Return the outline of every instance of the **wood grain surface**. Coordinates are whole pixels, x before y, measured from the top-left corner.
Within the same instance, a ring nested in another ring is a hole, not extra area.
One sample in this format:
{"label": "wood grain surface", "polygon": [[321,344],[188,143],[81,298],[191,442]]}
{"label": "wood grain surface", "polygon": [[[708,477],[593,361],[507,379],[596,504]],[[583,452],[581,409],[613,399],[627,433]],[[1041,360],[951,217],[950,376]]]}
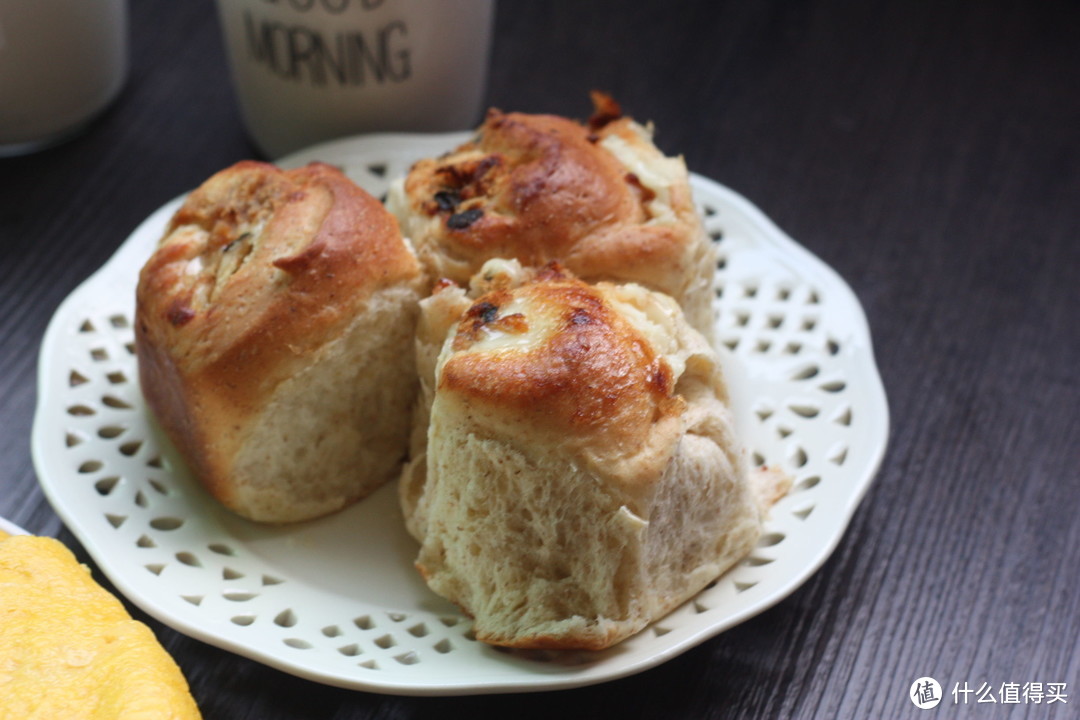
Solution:
{"label": "wood grain surface", "polygon": [[[570,691],[453,698],[409,698],[340,690],[297,679],[179,634],[141,614],[180,664],[207,719],[508,717],[735,718],[922,718],[907,696],[911,681],[928,674],[946,686],[938,717],[1074,718],[1080,703],[1080,405],[1080,3],[1064,0],[963,2],[796,0],[651,2],[503,0],[499,7],[487,104],[506,109],[587,116],[589,89],[607,89],[636,117],[654,121],[661,148],[684,155],[690,168],[743,194],[850,283],[866,309],[892,412],[890,445],[879,475],[832,558],[800,589],[775,607],[653,670],[622,680]],[[219,169],[253,154],[237,112],[212,1],[131,0],[131,74],[119,100],[76,139],[35,155],[0,160],[0,515],[38,534],[57,536],[94,566],[42,496],[29,455],[38,345],[57,303],[106,259],[146,215]],[[1065,704],[954,704],[951,689],[965,682],[974,687],[1015,682],[1067,683]]]}

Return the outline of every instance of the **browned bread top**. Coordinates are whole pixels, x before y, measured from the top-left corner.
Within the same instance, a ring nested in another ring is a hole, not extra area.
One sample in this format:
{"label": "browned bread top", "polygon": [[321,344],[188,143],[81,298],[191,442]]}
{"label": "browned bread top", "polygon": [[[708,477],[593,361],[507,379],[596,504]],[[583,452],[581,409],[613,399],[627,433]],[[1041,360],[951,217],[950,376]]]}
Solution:
{"label": "browned bread top", "polygon": [[[684,400],[675,386],[694,350],[705,352],[675,330],[678,307],[635,286],[589,285],[567,274],[555,265],[548,265],[516,288],[495,288],[475,299],[458,324],[438,370],[438,392],[486,437],[515,437],[522,445],[554,447],[578,461],[602,470],[627,494],[626,501],[648,490],[639,485],[657,479],[683,429]],[[697,378],[723,396],[721,378],[710,371]],[[689,376],[699,376],[697,363]]]}
{"label": "browned bread top", "polygon": [[141,312],[140,334],[160,347],[169,347],[171,356],[189,371],[215,366],[228,390],[264,384],[289,374],[281,365],[283,345],[289,347],[285,355],[299,359],[355,314],[374,290],[415,277],[416,259],[402,240],[395,219],[373,198],[332,166],[316,163],[287,172],[265,163],[244,161],[214,175],[189,196],[170,222],[160,246],[140,273],[137,301]]}
{"label": "browned bread top", "polygon": [[588,124],[557,116],[490,110],[474,138],[447,155],[418,161],[405,179],[401,198],[392,193],[392,207],[404,221],[403,229],[414,243],[431,280],[446,277],[464,285],[488,258],[512,258],[535,268],[555,259],[586,281],[608,280],[633,281],[664,292],[683,302],[696,291],[711,275],[711,251],[693,204],[685,165],[680,158],[665,157],[653,144],[650,131],[619,112],[618,106],[608,99],[597,97],[597,113]]}

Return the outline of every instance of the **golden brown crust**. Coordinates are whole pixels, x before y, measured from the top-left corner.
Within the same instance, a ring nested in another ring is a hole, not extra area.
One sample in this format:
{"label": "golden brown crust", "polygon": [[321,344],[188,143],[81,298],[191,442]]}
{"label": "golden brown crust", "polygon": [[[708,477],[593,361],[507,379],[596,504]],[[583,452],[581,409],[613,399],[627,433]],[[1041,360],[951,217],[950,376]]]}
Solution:
{"label": "golden brown crust", "polygon": [[[439,371],[438,390],[468,406],[471,419],[495,435],[514,431],[517,418],[528,418],[522,431],[534,439],[555,438],[571,453],[578,449],[617,470],[620,464],[668,434],[657,430],[669,424],[673,433],[685,403],[675,394],[672,367],[633,326],[612,308],[601,287],[591,286],[549,265],[530,282],[511,291],[499,288],[478,298],[461,319],[448,354]],[[651,477],[657,470],[649,465],[635,465],[636,477]],[[509,336],[522,336],[517,343]],[[622,478],[633,485],[633,477]]]}
{"label": "golden brown crust", "polygon": [[333,167],[317,163],[286,172],[266,163],[244,161],[216,174],[191,194],[172,219],[158,248],[141,271],[137,292],[136,339],[142,385],[149,407],[213,493],[227,500],[227,479],[219,476],[220,458],[231,457],[240,442],[244,421],[258,413],[279,383],[293,375],[322,344],[337,335],[378,289],[415,279],[420,271],[393,218],[380,203]]}
{"label": "golden brown crust", "polygon": [[[585,128],[569,120],[549,115],[506,114],[493,109],[480,129],[479,141],[461,147],[455,157],[423,162],[409,175],[407,190],[412,197],[425,197],[423,211],[443,218],[443,239],[452,254],[517,258],[527,265],[539,265],[549,260],[565,257],[575,242],[616,217],[642,220],[643,212],[631,192],[625,192],[626,172],[611,155],[597,151]],[[440,192],[458,196],[460,202],[437,202],[435,195]]]}
{"label": "golden brown crust", "polygon": [[[550,307],[557,315],[550,332],[542,343],[523,352],[457,353],[443,366],[439,388],[495,403],[512,412],[531,410],[538,418],[558,431],[585,433],[620,418],[627,420],[619,428],[630,432],[638,424],[651,423],[657,413],[664,412],[672,390],[671,369],[636,333],[630,332],[592,289],[580,282],[565,281],[560,283],[528,286],[518,296]],[[510,293],[497,291],[481,298],[468,310],[458,329],[453,347],[457,351],[467,351],[481,331],[526,332],[529,319],[519,313],[500,316],[497,311],[511,299]]]}
{"label": "golden brown crust", "polygon": [[599,103],[592,124],[584,125],[559,116],[490,111],[474,139],[446,156],[418,161],[404,182],[411,213],[432,220],[412,236],[429,273],[465,284],[486,260],[497,257],[514,258],[534,268],[556,259],[582,279],[632,281],[664,291],[681,302],[692,286],[700,284],[700,263],[710,264],[709,247],[694,209],[684,166],[664,188],[664,218],[657,218],[657,194],[609,148],[609,139],[634,150],[650,168],[669,162],[652,144],[646,132],[629,118],[618,116],[618,105]]}

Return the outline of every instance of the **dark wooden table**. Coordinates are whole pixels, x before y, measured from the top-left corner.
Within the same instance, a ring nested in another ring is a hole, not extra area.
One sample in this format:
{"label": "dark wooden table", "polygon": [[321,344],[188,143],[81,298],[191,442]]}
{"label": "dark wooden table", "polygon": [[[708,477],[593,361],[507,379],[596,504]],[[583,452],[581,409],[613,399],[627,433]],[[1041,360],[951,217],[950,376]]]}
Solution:
{"label": "dark wooden table", "polygon": [[[833,556],[803,587],[773,608],[655,669],[630,678],[571,691],[453,698],[413,698],[340,690],[301,680],[181,635],[139,612],[182,666],[206,718],[616,717],[891,718],[920,716],[906,695],[913,679],[929,674],[946,686],[939,717],[1075,717],[1080,703],[1080,397],[1078,385],[1080,294],[1080,3],[1063,1],[907,2],[794,1],[650,3],[504,0],[499,9],[488,102],[502,108],[584,116],[590,88],[608,89],[634,116],[655,121],[661,148],[685,155],[691,168],[744,194],[851,283],[868,316],[893,415],[889,449],[878,477]],[[39,343],[57,303],[104,261],[147,214],[219,169],[253,154],[238,117],[212,2],[132,0],[132,74],[118,102],[79,138],[36,155],[0,161],[0,515],[35,533],[58,537],[94,565],[42,496],[29,453]],[[954,704],[950,689],[964,681],[970,686],[1066,682],[1067,704]]]}

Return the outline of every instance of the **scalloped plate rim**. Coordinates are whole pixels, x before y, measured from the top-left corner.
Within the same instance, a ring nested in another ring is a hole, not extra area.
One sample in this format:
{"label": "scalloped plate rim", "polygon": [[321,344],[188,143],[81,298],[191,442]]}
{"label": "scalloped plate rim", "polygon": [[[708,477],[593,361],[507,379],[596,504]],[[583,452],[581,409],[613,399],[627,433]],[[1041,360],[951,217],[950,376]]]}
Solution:
{"label": "scalloped plate rim", "polygon": [[[867,388],[882,411],[873,424],[875,452],[861,482],[847,496],[844,516],[832,525],[833,530],[812,561],[767,596],[745,610],[722,621],[682,635],[679,641],[656,653],[632,663],[601,671],[595,665],[557,675],[537,675],[513,681],[501,676],[468,683],[418,684],[414,682],[381,681],[373,682],[323,672],[224,638],[210,629],[191,623],[149,598],[134,584],[129,582],[122,568],[114,567],[106,553],[107,545],[86,527],[81,516],[66,505],[57,488],[41,477],[40,485],[53,508],[123,595],[150,615],[180,632],[294,675],[325,684],[366,691],[414,695],[455,695],[568,689],[618,679],[650,669],[775,605],[808,580],[836,549],[883,461],[888,444],[889,424],[887,397],[874,359],[868,324],[863,310],[851,288],[832,268],[781,230],[764,213],[743,196],[713,180],[691,172],[692,181],[705,184],[735,206],[762,231],[763,236],[784,251],[796,255],[806,270],[826,277],[830,289],[842,289],[861,323],[854,333],[861,340],[868,359]],[[47,466],[42,409],[51,401],[55,390],[46,382],[51,356],[43,350],[56,342],[62,332],[61,323],[84,291],[102,281],[126,263],[126,254],[138,250],[130,241],[171,214],[183,199],[183,194],[162,205],[145,218],[99,269],[78,285],[57,308],[44,335],[38,364],[39,390],[31,440],[32,458],[40,475]],[[284,166],[306,156],[334,152],[335,148],[419,142],[435,145],[465,138],[469,133],[422,135],[392,133],[343,139],[307,148],[278,162]]]}

